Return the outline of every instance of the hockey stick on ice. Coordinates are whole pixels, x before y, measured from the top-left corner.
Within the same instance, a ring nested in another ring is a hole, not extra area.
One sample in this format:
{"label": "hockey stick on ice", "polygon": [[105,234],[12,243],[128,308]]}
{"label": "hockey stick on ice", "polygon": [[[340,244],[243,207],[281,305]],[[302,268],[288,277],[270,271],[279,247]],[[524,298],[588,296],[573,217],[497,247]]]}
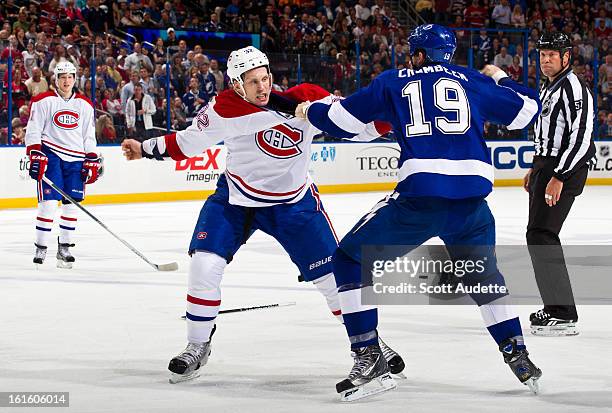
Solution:
{"label": "hockey stick on ice", "polygon": [[[220,309],[219,314],[224,314],[240,312],[256,310],[291,306],[296,305],[296,302],[288,302],[286,303],[277,303],[265,305],[255,306],[250,307],[236,308],[221,310]],[[182,315],[180,319],[186,319],[186,315]]]}
{"label": "hockey stick on ice", "polygon": [[126,241],[117,235],[112,231],[103,223],[78,202],[76,201],[53,183],[50,179],[43,175],[42,179],[45,182],[69,201],[77,207],[102,227],[115,238],[121,242],[148,264],[159,271],[173,271],[178,270],[178,263],[174,262],[163,264],[156,264],[152,262],[139,251]]}

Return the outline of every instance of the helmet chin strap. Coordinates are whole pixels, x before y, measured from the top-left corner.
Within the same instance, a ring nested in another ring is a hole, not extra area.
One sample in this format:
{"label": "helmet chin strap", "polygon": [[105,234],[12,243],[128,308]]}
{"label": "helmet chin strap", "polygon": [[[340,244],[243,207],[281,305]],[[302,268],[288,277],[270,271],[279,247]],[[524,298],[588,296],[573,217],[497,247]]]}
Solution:
{"label": "helmet chin strap", "polygon": [[[251,104],[256,105],[256,103],[250,101],[247,97],[247,96],[242,79],[232,79],[232,83],[234,81],[238,83],[239,87],[238,90],[234,89],[234,92],[238,94],[242,99]],[[272,78],[271,73],[269,79],[270,93],[272,89]]]}

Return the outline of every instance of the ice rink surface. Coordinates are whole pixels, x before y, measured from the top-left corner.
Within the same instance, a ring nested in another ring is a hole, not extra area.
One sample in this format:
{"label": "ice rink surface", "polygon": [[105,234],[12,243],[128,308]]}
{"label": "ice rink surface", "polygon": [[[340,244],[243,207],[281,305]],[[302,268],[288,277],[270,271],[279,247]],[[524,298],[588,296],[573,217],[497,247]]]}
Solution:
{"label": "ice rink surface", "polygon": [[[92,212],[156,263],[178,261],[181,269],[173,273],[157,273],[86,217],[80,215],[75,254],[77,261],[73,270],[55,269],[55,245],[51,245],[45,266],[37,271],[32,264],[35,210],[5,210],[0,213],[0,251],[3,257],[0,272],[0,391],[70,391],[70,407],[51,411],[90,412],[394,412],[579,412],[612,411],[611,306],[581,306],[580,336],[555,339],[529,336],[527,315],[537,307],[519,307],[527,345],[534,361],[543,371],[540,395],[534,396],[515,379],[483,326],[476,306],[387,306],[380,309],[380,335],[405,358],[407,380],[398,380],[398,389],[357,403],[339,404],[334,384],[347,376],[352,364],[344,329],[329,313],[322,297],[309,285],[297,282],[298,271],[275,240],[259,232],[251,238],[227,268],[222,287],[224,308],[294,301],[296,306],[219,316],[210,361],[197,381],[169,385],[167,363],[185,347],[185,322],[179,318],[184,311],[188,262],[186,251],[201,202],[90,206]],[[565,244],[612,244],[611,187],[588,187],[576,203],[561,235]],[[527,195],[519,188],[498,188],[488,199],[497,221],[497,244],[523,244],[527,213]],[[339,235],[345,233],[384,193],[325,195],[323,200]],[[0,408],[4,412],[30,410]]]}

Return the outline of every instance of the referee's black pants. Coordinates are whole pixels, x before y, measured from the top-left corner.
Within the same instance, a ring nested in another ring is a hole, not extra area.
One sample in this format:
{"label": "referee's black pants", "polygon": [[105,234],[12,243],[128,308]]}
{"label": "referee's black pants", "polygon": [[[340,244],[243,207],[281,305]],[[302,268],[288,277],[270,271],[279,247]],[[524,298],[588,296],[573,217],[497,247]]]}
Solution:
{"label": "referee's black pants", "polygon": [[545,311],[554,317],[577,320],[578,316],[576,309],[571,285],[559,237],[559,233],[576,197],[582,193],[588,173],[588,164],[581,167],[568,179],[564,183],[560,198],[555,206],[549,207],[545,201],[545,190],[554,173],[554,169],[557,165],[557,158],[535,156],[529,184],[529,217],[526,236],[528,246],[535,273],[536,280],[544,306]]}

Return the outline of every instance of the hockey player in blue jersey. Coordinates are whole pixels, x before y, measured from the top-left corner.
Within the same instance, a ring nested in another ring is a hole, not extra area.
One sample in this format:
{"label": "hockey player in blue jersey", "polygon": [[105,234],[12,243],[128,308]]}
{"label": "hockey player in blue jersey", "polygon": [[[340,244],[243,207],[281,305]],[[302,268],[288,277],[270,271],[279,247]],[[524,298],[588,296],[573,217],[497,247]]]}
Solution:
{"label": "hockey player in blue jersey", "polygon": [[[409,38],[412,69],[389,70],[381,74],[367,87],[344,100],[330,104],[304,102],[296,110],[296,116],[305,117],[317,128],[340,138],[348,138],[361,131],[367,123],[376,119],[389,122],[393,125],[401,150],[399,162],[399,181],[394,192],[381,201],[351,229],[341,242],[333,258],[333,268],[339,290],[340,303],[355,362],[349,376],[335,387],[343,399],[349,401],[394,388],[377,341],[377,309],[361,303],[362,291],[372,286],[361,279],[361,245],[420,245],[436,235],[443,240],[452,259],[478,259],[484,253],[490,259],[485,277],[464,278],[462,284],[505,285],[504,280],[495,263],[495,223],[485,199],[492,189],[494,169],[483,136],[483,127],[486,120],[507,125],[509,129],[524,129],[535,119],[541,108],[536,92],[514,82],[501,69],[488,65],[482,73],[451,64],[457,41],[451,31],[439,25],[427,24],[416,28]],[[536,393],[541,371],[529,360],[518,318],[507,304],[506,293],[471,295],[480,309],[487,328],[503,355],[504,360],[520,381]]]}

